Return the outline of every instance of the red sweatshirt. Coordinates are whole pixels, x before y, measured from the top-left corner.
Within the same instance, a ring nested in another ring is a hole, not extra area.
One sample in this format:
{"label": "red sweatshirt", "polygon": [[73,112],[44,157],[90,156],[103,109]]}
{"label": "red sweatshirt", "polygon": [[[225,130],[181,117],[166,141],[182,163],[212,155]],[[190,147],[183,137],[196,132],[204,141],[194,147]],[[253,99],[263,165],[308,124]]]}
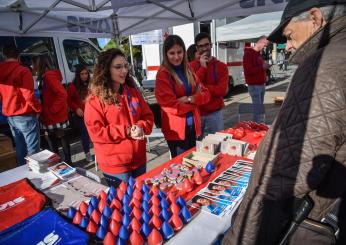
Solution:
{"label": "red sweatshirt", "polygon": [[244,52],[243,61],[243,66],[244,70],[245,80],[248,85],[264,85],[266,82],[267,78],[266,73],[266,69],[264,69],[264,64],[265,62],[260,53],[256,51],[252,48],[245,48]]}
{"label": "red sweatshirt", "polygon": [[41,106],[38,100],[34,94],[34,83],[33,79],[32,74],[29,69],[21,65],[16,61],[6,61],[1,63],[0,64],[0,99],[2,102],[2,111],[4,115],[9,116],[32,114],[40,113],[41,109]]}
{"label": "red sweatshirt", "polygon": [[71,109],[75,112],[79,108],[84,111],[85,105],[85,101],[82,100],[80,96],[77,92],[76,86],[72,83],[70,83],[67,88],[68,98],[68,104]]}
{"label": "red sweatshirt", "polygon": [[202,115],[206,115],[221,109],[224,107],[224,103],[223,98],[227,93],[229,88],[228,89],[229,77],[228,72],[227,65],[213,57],[210,62],[208,62],[207,68],[201,66],[199,61],[195,60],[189,63],[192,69],[197,75],[205,87],[209,90],[211,97],[209,102],[199,107]]}
{"label": "red sweatshirt", "polygon": [[124,87],[123,96],[118,95],[119,106],[115,104],[110,105],[102,102],[98,97],[91,95],[86,99],[84,118],[89,135],[94,145],[95,154],[99,165],[102,171],[112,174],[128,172],[137,168],[146,163],[146,140],[135,140],[127,136],[127,128],[135,124],[140,126],[144,131],[146,135],[150,135],[153,125],[153,114],[142,96],[136,88]]}
{"label": "red sweatshirt", "polygon": [[61,82],[62,82],[62,76],[60,70],[51,70],[46,72],[43,76],[42,101],[42,109],[41,120],[44,125],[47,126],[67,121],[68,117],[67,93]]}
{"label": "red sweatshirt", "polygon": [[[198,106],[207,103],[210,98],[210,93],[199,81],[198,77],[195,75],[196,85],[192,87],[192,93],[194,104],[184,103],[179,102],[177,99],[185,95],[186,97],[184,85],[175,81],[169,72],[165,67],[161,66],[156,77],[155,94],[157,101],[161,107],[162,127],[162,131],[167,141],[168,140],[185,140],[186,115],[188,112],[192,112],[197,136],[201,136],[201,121]],[[201,91],[202,92],[195,94],[198,85]]]}

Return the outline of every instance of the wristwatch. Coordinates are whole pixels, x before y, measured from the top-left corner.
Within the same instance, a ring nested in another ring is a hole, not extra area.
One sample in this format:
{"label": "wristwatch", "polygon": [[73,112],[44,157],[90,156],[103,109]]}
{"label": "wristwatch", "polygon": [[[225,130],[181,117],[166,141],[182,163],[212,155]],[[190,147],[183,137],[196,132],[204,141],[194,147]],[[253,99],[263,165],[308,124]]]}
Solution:
{"label": "wristwatch", "polygon": [[188,96],[188,102],[191,103],[192,103],[192,97],[190,96]]}

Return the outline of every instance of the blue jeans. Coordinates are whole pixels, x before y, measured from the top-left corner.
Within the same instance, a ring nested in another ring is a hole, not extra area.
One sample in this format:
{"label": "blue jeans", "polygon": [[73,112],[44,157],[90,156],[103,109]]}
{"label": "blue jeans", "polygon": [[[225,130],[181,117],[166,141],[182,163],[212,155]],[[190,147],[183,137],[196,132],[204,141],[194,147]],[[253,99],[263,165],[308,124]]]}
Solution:
{"label": "blue jeans", "polygon": [[192,148],[196,146],[196,134],[194,125],[190,125],[192,126],[186,126],[185,131],[185,140],[174,140],[176,141],[168,140],[167,143],[168,144],[170,151],[172,159],[173,158]]}
{"label": "blue jeans", "polygon": [[207,114],[209,115],[202,116],[202,121],[201,125],[202,133],[202,137],[203,137],[208,134],[213,134],[220,131],[224,129],[223,112],[223,110],[221,109],[214,112]]}
{"label": "blue jeans", "polygon": [[122,181],[125,182],[127,182],[130,177],[136,178],[146,172],[146,164],[143,164],[143,165],[134,170],[127,172],[116,174],[112,174],[103,172],[103,174],[109,186],[111,186],[118,187]]}
{"label": "blue jeans", "polygon": [[249,93],[251,97],[253,106],[253,121],[260,123],[264,122],[264,116],[263,116],[265,113],[264,105],[265,85],[249,85],[248,88]]}
{"label": "blue jeans", "polygon": [[83,148],[84,153],[89,153],[90,151],[90,138],[84,122],[84,118],[76,115],[74,115],[73,118],[75,123],[78,127],[80,131],[81,135],[81,140]]}
{"label": "blue jeans", "polygon": [[26,164],[24,157],[27,155],[31,155],[38,152],[40,149],[40,135],[39,124],[36,115],[24,115],[20,116],[11,116],[7,118],[9,123],[16,147],[17,166],[20,166]]}

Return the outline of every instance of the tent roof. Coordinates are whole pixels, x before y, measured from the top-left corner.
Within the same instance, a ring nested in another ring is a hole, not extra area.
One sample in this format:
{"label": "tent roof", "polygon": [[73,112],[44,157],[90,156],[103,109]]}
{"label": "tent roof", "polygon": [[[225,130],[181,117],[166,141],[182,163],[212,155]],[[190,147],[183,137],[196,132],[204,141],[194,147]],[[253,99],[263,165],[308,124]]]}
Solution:
{"label": "tent roof", "polygon": [[222,26],[216,28],[216,39],[218,42],[223,41],[249,40],[258,38],[263,35],[269,35],[278,25],[280,21],[282,15],[282,11],[278,11],[280,12],[275,12],[258,14],[252,15],[241,20]]}
{"label": "tent roof", "polygon": [[114,0],[0,0],[0,35],[55,36],[63,36],[112,37],[124,35],[134,34],[152,30],[165,28],[195,21],[207,20],[229,16],[247,16],[256,13],[260,13],[281,10],[285,7],[286,2],[280,3],[273,3],[273,1],[266,1],[259,6],[255,5],[255,1],[231,0]]}

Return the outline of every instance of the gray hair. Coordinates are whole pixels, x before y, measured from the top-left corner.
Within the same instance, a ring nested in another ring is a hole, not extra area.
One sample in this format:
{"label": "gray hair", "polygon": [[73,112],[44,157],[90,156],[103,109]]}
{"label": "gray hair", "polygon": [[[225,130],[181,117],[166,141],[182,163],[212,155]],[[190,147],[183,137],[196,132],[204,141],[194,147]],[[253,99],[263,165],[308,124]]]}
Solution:
{"label": "gray hair", "polygon": [[[335,18],[346,14],[346,5],[344,4],[338,4],[336,5],[329,5],[322,7],[320,7],[320,9],[326,22],[328,22]],[[306,11],[292,18],[292,21],[303,21],[308,19],[309,17],[309,10]]]}

